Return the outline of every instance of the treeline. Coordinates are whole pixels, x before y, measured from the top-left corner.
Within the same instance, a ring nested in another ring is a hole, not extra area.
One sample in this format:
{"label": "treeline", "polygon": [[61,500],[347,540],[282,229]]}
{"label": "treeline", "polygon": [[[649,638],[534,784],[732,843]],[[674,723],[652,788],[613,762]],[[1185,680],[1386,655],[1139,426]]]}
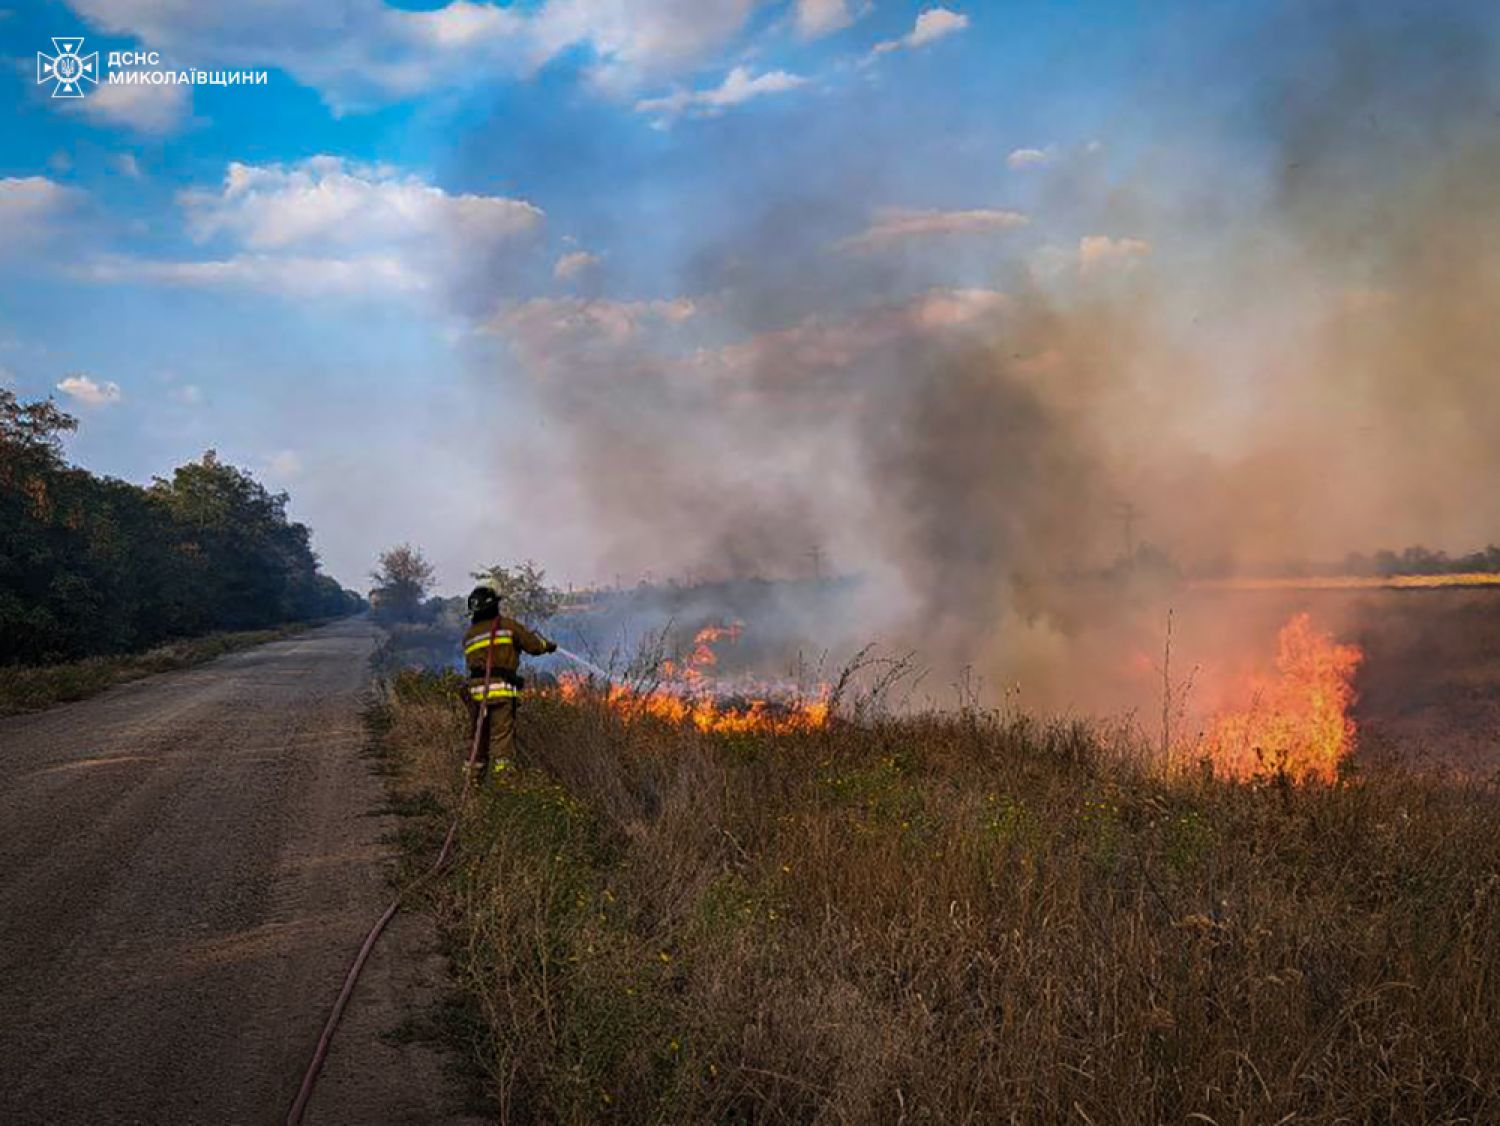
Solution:
{"label": "treeline", "polygon": [[[404,542],[380,554],[376,568],[370,575],[372,585],[370,601],[375,619],[383,624],[431,624],[443,618],[465,613],[466,593],[447,598],[431,594],[436,572],[419,547]],[[494,564],[470,573],[473,580],[487,582],[494,587],[508,613],[532,624],[540,624],[552,618],[561,609],[564,599],[562,592],[548,585],[545,572],[530,559],[514,565]]]}
{"label": "treeline", "polygon": [[[1500,546],[1491,545],[1479,550],[1457,555],[1421,546],[1412,546],[1398,552],[1386,549],[1369,553],[1351,552],[1339,561],[1290,560],[1277,564],[1261,564],[1255,569],[1262,574],[1291,577],[1353,576],[1371,578],[1385,578],[1408,575],[1434,575],[1476,573],[1500,573]],[[1243,568],[1227,557],[1186,568],[1182,567],[1168,554],[1148,544],[1142,544],[1132,557],[1122,557],[1100,574],[1115,578],[1148,573],[1171,579],[1183,577],[1218,579],[1243,573]]]}
{"label": "treeline", "polygon": [[319,571],[308,528],[286,516],[287,495],[270,493],[247,472],[222,463],[212,451],[145,487],[93,474],[64,461],[60,437],[78,423],[49,400],[23,402],[10,390],[0,389],[0,664],[37,663],[140,650],[170,639],[223,630],[246,630],[358,611],[364,600]]}
{"label": "treeline", "polygon": [[1369,576],[1418,575],[1468,573],[1500,573],[1500,547],[1491,545],[1482,550],[1459,556],[1451,556],[1442,551],[1431,550],[1420,546],[1407,548],[1401,552],[1382,550],[1368,556],[1356,553],[1348,556],[1345,562],[1346,573]]}

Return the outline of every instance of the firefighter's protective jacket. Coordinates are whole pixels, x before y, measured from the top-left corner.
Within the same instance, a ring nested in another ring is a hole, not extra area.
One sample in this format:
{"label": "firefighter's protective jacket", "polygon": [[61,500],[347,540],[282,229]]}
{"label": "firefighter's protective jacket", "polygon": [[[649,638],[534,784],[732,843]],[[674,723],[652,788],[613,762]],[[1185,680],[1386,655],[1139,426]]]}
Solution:
{"label": "firefighter's protective jacket", "polygon": [[470,681],[470,690],[474,700],[485,698],[484,684],[487,655],[493,646],[489,700],[514,699],[520,695],[517,676],[521,654],[539,656],[549,651],[550,642],[517,621],[502,614],[494,618],[474,623],[467,628],[463,637],[464,659]]}

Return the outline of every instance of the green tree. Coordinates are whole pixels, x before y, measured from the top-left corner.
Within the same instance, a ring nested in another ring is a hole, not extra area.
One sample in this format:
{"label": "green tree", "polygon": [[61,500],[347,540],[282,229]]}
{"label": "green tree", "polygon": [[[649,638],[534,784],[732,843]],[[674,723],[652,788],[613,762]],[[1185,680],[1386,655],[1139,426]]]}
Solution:
{"label": "green tree", "polygon": [[414,621],[422,617],[422,605],[434,581],[435,571],[419,549],[404,542],[379,555],[377,568],[371,575],[374,586],[371,592],[371,602],[378,617],[392,621]]}
{"label": "green tree", "polygon": [[214,620],[220,628],[257,628],[294,616],[302,591],[310,587],[317,567],[307,527],[286,518],[287,493],[271,493],[247,472],[223,463],[211,449],[200,461],[176,469],[170,479],[157,478],[151,490],[169,508],[178,531],[177,544],[180,565],[193,574],[188,586],[204,604],[182,610],[191,618]]}
{"label": "green tree", "polygon": [[50,399],[24,403],[11,391],[0,387],[0,660],[11,661],[42,649],[37,639],[55,639],[64,624],[56,617],[60,592],[54,587],[67,573],[61,569],[66,537],[58,524],[58,483],[64,469],[60,436],[77,428],[77,420],[60,410]]}
{"label": "green tree", "polygon": [[307,527],[286,517],[287,495],[270,493],[247,472],[222,463],[213,452],[146,487],[98,476],[64,462],[60,438],[78,423],[48,399],[22,403],[14,393],[0,388],[0,663],[40,662],[137,649],[174,637],[355,612],[363,600],[320,573]]}
{"label": "green tree", "polygon": [[499,564],[470,573],[475,580],[494,582],[507,613],[530,623],[542,623],[556,614],[562,602],[562,593],[545,583],[545,572],[532,561],[528,560],[510,567]]}

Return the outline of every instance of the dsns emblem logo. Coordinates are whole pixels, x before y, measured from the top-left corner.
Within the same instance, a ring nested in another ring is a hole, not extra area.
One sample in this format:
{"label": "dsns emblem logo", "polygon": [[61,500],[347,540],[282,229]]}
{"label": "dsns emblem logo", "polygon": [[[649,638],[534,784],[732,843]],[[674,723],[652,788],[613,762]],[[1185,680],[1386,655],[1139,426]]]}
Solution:
{"label": "dsns emblem logo", "polygon": [[98,84],[99,78],[99,64],[97,51],[83,57],[78,53],[85,40],[81,37],[51,37],[58,54],[54,57],[37,51],[37,84],[54,83],[52,98],[80,98],[84,96],[84,83]]}

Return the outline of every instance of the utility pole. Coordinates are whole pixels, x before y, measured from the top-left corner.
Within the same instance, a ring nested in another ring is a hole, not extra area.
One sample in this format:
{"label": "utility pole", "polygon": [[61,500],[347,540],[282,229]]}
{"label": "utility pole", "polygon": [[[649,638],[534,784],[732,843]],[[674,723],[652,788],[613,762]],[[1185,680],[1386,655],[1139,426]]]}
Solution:
{"label": "utility pole", "polygon": [[822,567],[823,553],[820,545],[814,544],[806,554],[812,563],[815,580],[821,581],[822,577]]}
{"label": "utility pole", "polygon": [[1122,522],[1126,548],[1125,557],[1127,562],[1133,561],[1136,553],[1135,538],[1134,532],[1136,523],[1141,515],[1140,511],[1132,502],[1124,501],[1117,504],[1117,513]]}

